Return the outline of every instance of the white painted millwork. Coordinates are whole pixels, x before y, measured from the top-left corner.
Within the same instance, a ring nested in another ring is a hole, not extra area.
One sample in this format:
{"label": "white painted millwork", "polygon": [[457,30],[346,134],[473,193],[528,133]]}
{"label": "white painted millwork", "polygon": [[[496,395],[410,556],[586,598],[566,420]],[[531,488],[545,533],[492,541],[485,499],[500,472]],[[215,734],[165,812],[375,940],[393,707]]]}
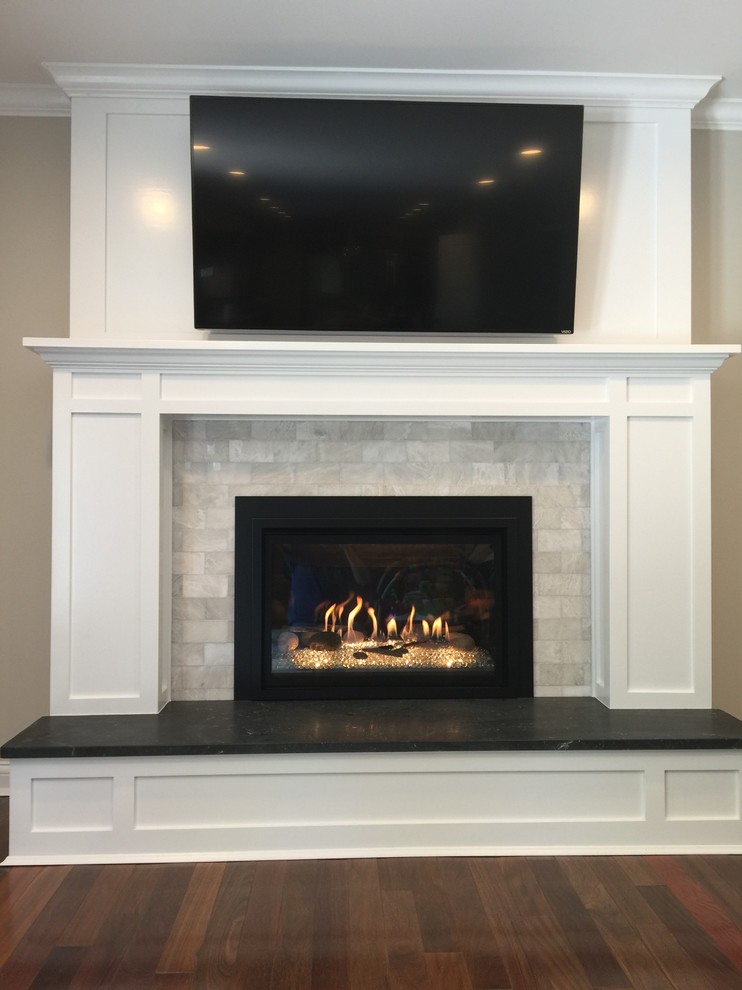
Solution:
{"label": "white painted millwork", "polygon": [[[611,708],[707,708],[711,705],[709,377],[738,346],[690,345],[690,134],[692,109],[716,82],[712,77],[611,76],[602,74],[55,65],[48,67],[72,104],[71,338],[26,341],[54,370],[54,451],[51,714],[157,713],[170,697],[172,517],[172,421],[178,417],[486,419],[588,422],[592,431],[590,476],[593,694]],[[583,103],[586,115],[575,336],[547,342],[478,338],[266,336],[212,341],[193,328],[191,300],[188,100],[190,92]],[[742,851],[739,751],[563,752],[350,754],[15,760],[11,769],[11,864],[391,855]]]}
{"label": "white painted millwork", "polygon": [[5,865],[70,863],[246,860],[375,856],[672,853],[737,853],[742,851],[740,752],[609,752],[316,754],[149,758],[14,760],[10,831],[11,854]]}
{"label": "white painted millwork", "polygon": [[397,99],[580,103],[586,106],[575,331],[582,342],[690,343],[691,226],[690,207],[690,113],[718,80],[711,76],[660,76],[615,74],[184,66],[125,66],[49,64],[49,69],[59,86],[72,98],[71,286],[71,333],[72,337],[200,339],[205,335],[193,328],[190,232],[190,146],[187,96],[191,93],[215,93]]}
{"label": "white painted millwork", "polygon": [[709,375],[736,346],[608,346],[435,342],[290,340],[223,342],[132,342],[32,339],[26,343],[55,368],[55,403],[52,676],[52,714],[155,713],[169,697],[169,598],[171,502],[161,494],[169,485],[169,427],[172,417],[422,417],[581,420],[593,423],[593,664],[596,696],[612,708],[701,708],[710,706],[710,602]]}

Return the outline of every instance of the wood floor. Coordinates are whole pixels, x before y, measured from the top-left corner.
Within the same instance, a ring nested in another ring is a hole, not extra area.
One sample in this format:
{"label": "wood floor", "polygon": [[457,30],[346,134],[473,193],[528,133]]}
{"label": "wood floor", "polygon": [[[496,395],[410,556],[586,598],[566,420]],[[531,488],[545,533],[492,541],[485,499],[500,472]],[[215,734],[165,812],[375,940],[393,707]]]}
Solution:
{"label": "wood floor", "polygon": [[[166,865],[0,868],[0,987],[4,990],[212,990],[509,990],[742,990],[742,857],[659,857],[537,858],[451,858]],[[7,799],[0,799],[0,859],[7,847]]]}

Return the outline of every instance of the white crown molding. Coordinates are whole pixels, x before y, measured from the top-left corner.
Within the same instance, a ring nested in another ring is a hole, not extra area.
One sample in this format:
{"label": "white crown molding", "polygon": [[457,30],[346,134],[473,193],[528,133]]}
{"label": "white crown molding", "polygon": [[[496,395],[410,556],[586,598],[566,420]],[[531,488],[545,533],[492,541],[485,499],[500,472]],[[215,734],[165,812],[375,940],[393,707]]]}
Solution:
{"label": "white crown molding", "polygon": [[742,99],[728,99],[712,99],[705,101],[694,110],[692,117],[692,125],[695,129],[716,130],[728,130],[733,131],[742,130]]}
{"label": "white crown molding", "polygon": [[528,102],[576,102],[587,106],[693,108],[719,82],[720,76],[692,76],[559,72],[287,67],[255,66],[186,66],[45,62],[45,67],[57,84],[70,97],[113,97],[182,98],[194,93],[359,97],[370,96],[396,98],[471,100],[503,99]]}
{"label": "white crown molding", "polygon": [[48,84],[0,84],[0,116],[70,116],[70,99],[61,89],[54,85]]}
{"label": "white crown molding", "polygon": [[0,759],[0,797],[5,797],[9,795],[10,778],[9,769],[10,765],[9,760],[4,759]]}
{"label": "white crown molding", "polygon": [[542,378],[627,374],[634,376],[671,377],[713,373],[728,356],[739,353],[741,345],[592,345],[541,343],[528,344],[451,342],[426,342],[423,348],[418,341],[243,340],[237,341],[133,341],[65,338],[25,338],[23,343],[53,368],[103,373],[140,372],[176,373],[182,372],[224,375],[246,374],[306,378],[348,375],[398,377],[436,376],[441,378],[499,376]]}

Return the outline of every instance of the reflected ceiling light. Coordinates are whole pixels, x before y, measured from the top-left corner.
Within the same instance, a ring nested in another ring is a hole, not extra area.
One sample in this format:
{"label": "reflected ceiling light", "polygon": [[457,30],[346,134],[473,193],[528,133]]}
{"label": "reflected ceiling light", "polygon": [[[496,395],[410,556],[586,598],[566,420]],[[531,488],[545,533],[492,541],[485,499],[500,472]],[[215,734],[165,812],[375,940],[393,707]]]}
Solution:
{"label": "reflected ceiling light", "polygon": [[194,144],[192,147],[194,151],[198,151],[209,150],[211,146],[204,144]]}
{"label": "reflected ceiling light", "polygon": [[583,188],[580,193],[579,210],[579,217],[580,221],[584,221],[589,220],[593,217],[597,210],[598,206],[597,196],[591,189]]}
{"label": "reflected ceiling light", "polygon": [[477,184],[481,186],[490,185],[495,184],[495,179],[491,177],[486,177],[488,178],[483,178],[477,181]]}
{"label": "reflected ceiling light", "polygon": [[228,174],[235,176],[243,176],[246,174],[244,170],[229,170]]}
{"label": "reflected ceiling light", "polygon": [[148,187],[139,190],[137,194],[137,203],[140,215],[146,226],[155,229],[164,229],[172,226],[177,218],[177,201],[173,193],[165,188]]}
{"label": "reflected ceiling light", "polygon": [[520,155],[523,157],[528,157],[537,156],[543,153],[543,149],[535,147],[531,148],[527,148],[520,151]]}

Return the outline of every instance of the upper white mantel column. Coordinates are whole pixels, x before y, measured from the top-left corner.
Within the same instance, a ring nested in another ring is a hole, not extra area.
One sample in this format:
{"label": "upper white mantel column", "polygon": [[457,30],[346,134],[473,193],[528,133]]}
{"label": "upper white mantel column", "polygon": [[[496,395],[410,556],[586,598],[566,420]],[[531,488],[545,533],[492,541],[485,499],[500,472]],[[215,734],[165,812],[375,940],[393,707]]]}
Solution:
{"label": "upper white mantel column", "polygon": [[582,184],[575,325],[575,338],[584,343],[691,343],[691,222],[691,111],[718,81],[718,77],[589,73],[280,67],[96,65],[51,63],[46,67],[71,100],[72,125],[71,180],[71,336],[78,337],[155,339],[202,339],[193,326],[190,191],[189,93],[426,100],[573,103],[585,105]]}
{"label": "upper white mantel column", "polygon": [[593,424],[592,498],[593,646],[594,694],[613,708],[710,707],[711,632],[709,376],[737,346],[597,346],[448,341],[249,340],[226,342],[29,339],[26,343],[54,368],[54,483],[51,713],[55,714],[156,712],[169,698],[170,511],[168,457],[171,416],[573,418]]}

